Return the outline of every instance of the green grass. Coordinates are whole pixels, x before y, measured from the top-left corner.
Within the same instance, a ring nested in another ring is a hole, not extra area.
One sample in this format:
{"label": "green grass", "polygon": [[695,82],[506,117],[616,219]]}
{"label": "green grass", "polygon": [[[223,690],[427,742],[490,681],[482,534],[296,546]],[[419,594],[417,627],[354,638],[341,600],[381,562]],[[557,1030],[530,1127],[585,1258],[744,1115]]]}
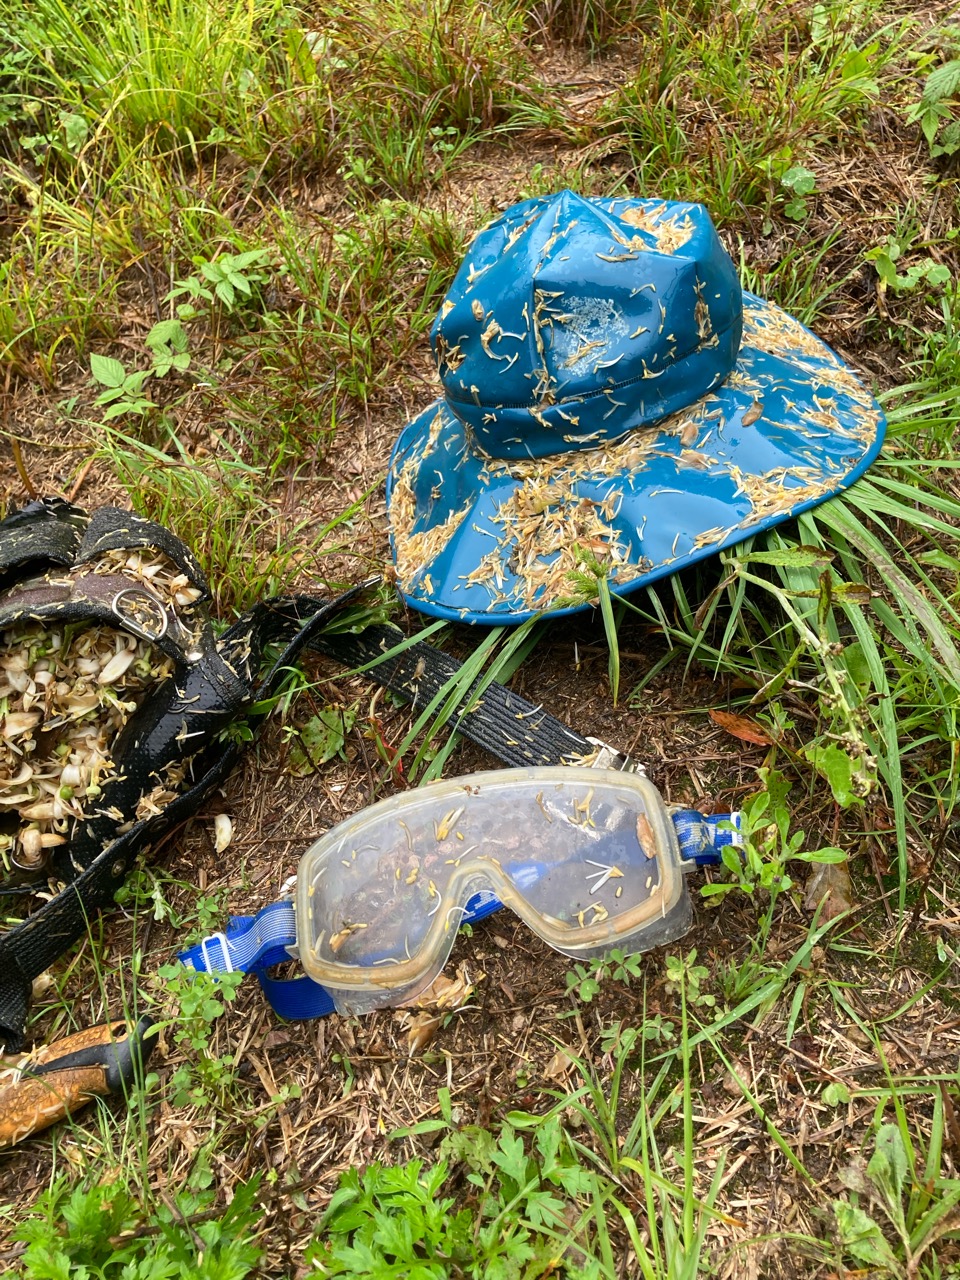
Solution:
{"label": "green grass", "polygon": [[327,87],[295,8],[280,0],[223,0],[218,4],[164,0],[159,5],[142,0],[117,7],[98,0],[77,7],[58,0],[38,0],[15,27],[16,42],[27,55],[19,72],[41,107],[31,149],[39,149],[54,162],[86,161],[85,154],[113,144],[118,159],[169,152],[186,164],[196,160],[200,150],[224,142],[257,159],[265,119],[278,131],[305,133],[308,120],[323,122]]}
{"label": "green grass", "polygon": [[397,0],[381,3],[364,0],[339,13],[330,49],[348,65],[353,91],[367,107],[379,103],[378,119],[390,114],[410,126],[422,120],[427,126],[468,134],[480,128],[515,125],[515,116],[537,111],[537,74],[525,44],[522,14],[518,7],[501,3],[466,7],[444,0],[427,0],[418,11]]}
{"label": "green grass", "polygon": [[[957,1184],[949,1155],[957,1077],[929,1028],[948,1024],[956,1007],[954,826],[959,792],[960,562],[956,435],[960,412],[960,212],[951,165],[957,28],[928,26],[889,3],[768,6],[647,0],[301,3],[290,0],[11,0],[0,16],[0,372],[27,476],[38,489],[69,490],[96,456],[78,501],[119,500],[174,527],[197,551],[224,620],[270,592],[390,569],[380,495],[388,448],[405,421],[434,395],[426,333],[473,232],[511,201],[560,189],[706,200],[747,286],[823,333],[882,385],[890,440],[871,472],[845,495],[654,590],[619,602],[600,585],[594,627],[442,635],[468,657],[462,676],[410,715],[351,678],[331,693],[325,668],[293,681],[246,780],[221,798],[243,838],[218,860],[208,859],[202,824],[131,888],[122,914],[102,923],[37,996],[32,1031],[42,1040],[129,1006],[131,984],[164,1024],[165,1047],[131,1109],[100,1104],[7,1160],[37,1172],[33,1193],[3,1183],[11,1262],[31,1275],[201,1276],[385,1274],[658,1278],[735,1273],[752,1250],[772,1277],[857,1270],[934,1280],[958,1273]],[[747,810],[747,857],[702,885],[699,936],[679,957],[618,957],[569,972],[501,919],[462,940],[480,1004],[447,1016],[428,1050],[409,1061],[394,1016],[281,1027],[251,990],[187,985],[167,965],[181,935],[262,903],[313,829],[363,797],[451,772],[457,743],[446,739],[457,697],[472,679],[508,679],[521,667],[528,695],[542,680],[572,722],[582,692],[609,739],[649,754],[675,799],[730,795]],[[342,731],[315,781],[270,773],[305,726],[330,711]],[[850,918],[804,908],[802,874],[819,858],[851,872]],[[703,714],[712,705],[756,719],[773,741],[765,750],[727,739]],[[23,499],[19,476],[3,467],[4,493]],[[844,1150],[842,1174],[822,1157]]]}
{"label": "green grass", "polygon": [[360,500],[325,523],[302,519],[285,523],[279,511],[282,492],[271,488],[262,470],[243,462],[232,450],[224,449],[217,461],[201,468],[173,441],[174,449],[167,453],[113,430],[105,435],[99,450],[127,492],[133,510],[162,523],[175,524],[193,550],[212,584],[216,610],[224,618],[244,610],[266,596],[283,593],[305,569],[323,581],[323,558],[345,549],[352,520],[362,505]]}
{"label": "green grass", "polygon": [[792,168],[861,123],[878,96],[906,31],[894,23],[879,34],[873,9],[824,6],[814,11],[804,32],[789,9],[774,16],[748,6],[659,5],[651,8],[636,56],[636,71],[604,106],[602,151],[623,150],[638,182],[670,199],[702,199],[720,220],[732,219],[745,205],[770,210],[790,199],[782,180]]}

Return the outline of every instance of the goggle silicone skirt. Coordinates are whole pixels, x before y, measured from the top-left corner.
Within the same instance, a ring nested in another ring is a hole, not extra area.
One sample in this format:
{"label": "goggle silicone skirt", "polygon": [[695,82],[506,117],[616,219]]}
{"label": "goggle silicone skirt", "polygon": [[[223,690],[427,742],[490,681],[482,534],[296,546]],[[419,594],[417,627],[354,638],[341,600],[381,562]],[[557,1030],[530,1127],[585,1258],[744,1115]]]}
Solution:
{"label": "goggle silicone skirt", "polygon": [[639,952],[680,938],[691,926],[692,910],[684,875],[695,863],[683,859],[672,812],[652,783],[640,773],[558,766],[493,771],[453,779],[377,803],[336,826],[303,854],[298,871],[296,904],[297,954],[306,973],[329,992],[340,1012],[359,1013],[408,1002],[432,983],[447,962],[461,923],[503,903],[548,944],[569,957],[587,959],[617,949]]}

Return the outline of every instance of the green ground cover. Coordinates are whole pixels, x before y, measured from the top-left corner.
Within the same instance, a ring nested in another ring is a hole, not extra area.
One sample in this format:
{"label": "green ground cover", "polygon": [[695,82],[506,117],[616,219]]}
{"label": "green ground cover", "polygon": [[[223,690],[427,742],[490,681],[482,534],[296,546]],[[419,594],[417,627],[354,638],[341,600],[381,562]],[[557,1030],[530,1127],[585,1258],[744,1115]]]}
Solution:
{"label": "green ground cover", "polygon": [[[684,949],[575,969],[500,916],[474,929],[454,953],[474,989],[470,1003],[419,1038],[396,1012],[283,1026],[252,989],[187,980],[169,965],[177,946],[274,894],[312,834],[409,778],[490,765],[355,680],[309,665],[217,807],[233,815],[235,842],[219,856],[208,838],[216,806],[138,876],[123,904],[38,990],[30,1034],[41,1042],[136,1007],[165,1022],[150,1076],[129,1107],[102,1106],[0,1158],[0,1259],[9,1273],[38,1277],[604,1277],[960,1275],[960,1148],[957,991],[960,608],[956,429],[960,410],[960,26],[949,4],[648,0],[299,3],[285,0],[5,0],[0,1],[0,481],[7,501],[50,492],[125,504],[169,524],[197,551],[225,619],[273,589],[328,587],[389,569],[381,482],[394,437],[435,388],[425,335],[472,234],[513,201],[558,189],[704,200],[748,287],[786,307],[838,349],[879,393],[891,425],[881,459],[847,494],[684,575],[565,627],[486,636],[483,656],[564,720],[639,751],[671,799],[747,812],[745,863],[711,876]],[[479,640],[451,628],[440,641],[466,655]]]}

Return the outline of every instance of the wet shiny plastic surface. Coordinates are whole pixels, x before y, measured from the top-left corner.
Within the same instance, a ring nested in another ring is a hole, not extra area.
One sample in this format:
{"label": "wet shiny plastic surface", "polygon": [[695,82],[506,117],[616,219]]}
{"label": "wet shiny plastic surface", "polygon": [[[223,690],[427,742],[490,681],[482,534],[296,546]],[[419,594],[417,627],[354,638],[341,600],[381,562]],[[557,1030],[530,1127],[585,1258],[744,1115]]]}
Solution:
{"label": "wet shiny plastic surface", "polygon": [[559,766],[480,773],[444,782],[378,803],[334,828],[303,855],[298,874],[297,909],[298,952],[306,972],[328,989],[342,1011],[357,1012],[404,1002],[431,983],[447,959],[469,898],[489,889],[550,945],[573,958],[591,957],[617,947],[637,952],[679,937],[690,925],[690,911],[673,824],[659,794],[646,777],[612,771]]}
{"label": "wet shiny plastic surface", "polygon": [[595,560],[613,594],[626,594],[817,505],[854,482],[880,450],[885,424],[880,406],[839,357],[805,327],[771,303],[741,291],[735,268],[702,205],[654,200],[582,197],[567,191],[515,204],[475,238],[441,308],[431,336],[444,395],[409,424],[397,440],[388,471],[387,502],[400,590],[414,607],[427,614],[485,625],[517,624],[545,609],[561,615],[594,607],[598,592],[584,566]]}

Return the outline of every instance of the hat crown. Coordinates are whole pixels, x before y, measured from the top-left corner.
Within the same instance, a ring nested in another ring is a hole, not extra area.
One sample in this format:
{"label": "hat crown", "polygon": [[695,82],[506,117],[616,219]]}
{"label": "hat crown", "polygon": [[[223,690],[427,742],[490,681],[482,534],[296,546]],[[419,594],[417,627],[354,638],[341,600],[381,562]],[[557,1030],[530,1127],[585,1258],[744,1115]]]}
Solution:
{"label": "hat crown", "polygon": [[494,457],[539,457],[588,447],[658,421],[696,401],[723,380],[735,364],[742,328],[742,295],[737,275],[704,206],[655,200],[586,198],[567,191],[517,204],[478,235],[470,247],[430,334],[449,409],[474,432],[483,449]]}

